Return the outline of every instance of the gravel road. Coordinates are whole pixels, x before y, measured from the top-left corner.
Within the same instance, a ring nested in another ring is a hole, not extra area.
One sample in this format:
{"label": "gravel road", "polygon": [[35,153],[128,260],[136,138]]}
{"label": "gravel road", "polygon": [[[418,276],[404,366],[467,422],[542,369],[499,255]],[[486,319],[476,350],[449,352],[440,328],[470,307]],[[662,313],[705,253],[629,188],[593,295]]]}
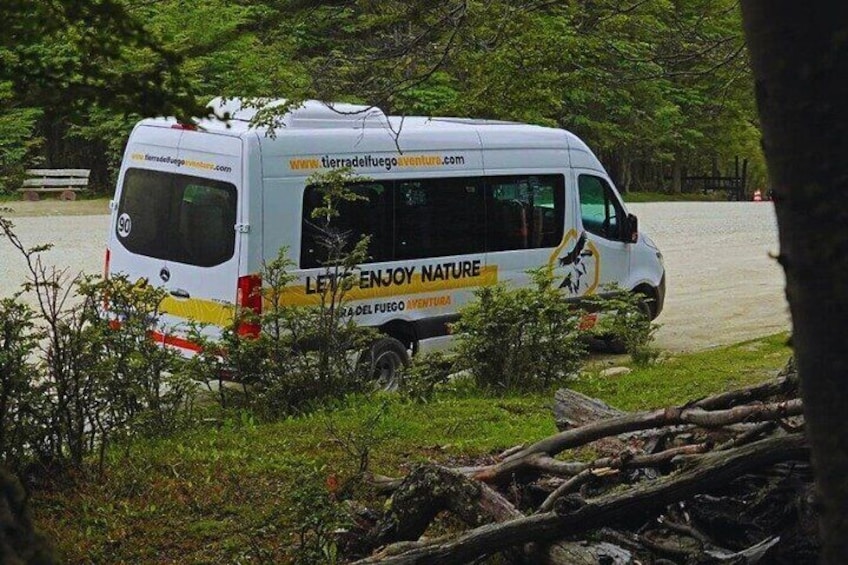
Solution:
{"label": "gravel road", "polygon": [[781,267],[769,256],[778,252],[777,228],[773,206],[769,203],[739,202],[681,203],[632,204],[627,207],[639,217],[640,229],[651,235],[664,254],[667,273],[667,296],[664,311],[657,321],[662,325],[657,336],[657,346],[674,351],[696,350],[733,343],[790,329],[790,318],[783,290],[785,281]]}
{"label": "gravel road", "polygon": [[[631,203],[630,210],[639,216],[640,229],[650,234],[664,254],[668,281],[668,292],[664,311],[658,320],[662,325],[657,337],[657,346],[672,351],[696,350],[732,343],[789,329],[789,316],[783,293],[784,278],[781,269],[768,255],[777,251],[777,232],[773,208],[769,203]],[[108,215],[106,201],[72,202],[45,201],[36,203],[8,203],[14,212],[10,214],[24,243],[31,246],[52,241],[55,247],[45,255],[46,262],[69,268],[73,272],[102,273]],[[0,240],[0,296],[8,296],[18,288],[25,275],[24,262],[5,240]]]}

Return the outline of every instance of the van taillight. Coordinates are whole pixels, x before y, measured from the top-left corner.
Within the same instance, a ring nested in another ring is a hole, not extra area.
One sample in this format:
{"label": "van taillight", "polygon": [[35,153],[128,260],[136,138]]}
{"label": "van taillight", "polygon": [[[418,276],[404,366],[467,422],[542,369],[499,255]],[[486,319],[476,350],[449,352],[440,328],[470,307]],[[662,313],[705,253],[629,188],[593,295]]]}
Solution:
{"label": "van taillight", "polygon": [[[257,315],[261,314],[262,310],[262,295],[261,291],[262,281],[259,275],[254,274],[241,277],[238,278],[237,293],[237,305],[241,308],[248,309]],[[239,335],[255,337],[259,335],[260,328],[260,324],[256,323],[243,323],[239,325],[238,331]]]}

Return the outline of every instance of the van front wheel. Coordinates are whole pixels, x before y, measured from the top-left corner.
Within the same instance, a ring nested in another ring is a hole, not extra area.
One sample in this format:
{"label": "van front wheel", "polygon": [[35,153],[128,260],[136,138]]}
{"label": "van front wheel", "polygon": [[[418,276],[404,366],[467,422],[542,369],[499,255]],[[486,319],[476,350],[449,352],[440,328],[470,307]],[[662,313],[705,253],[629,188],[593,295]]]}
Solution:
{"label": "van front wheel", "polygon": [[406,348],[399,340],[389,337],[384,337],[374,342],[366,354],[370,377],[378,388],[387,391],[395,391],[399,387],[402,369],[409,364],[409,356]]}

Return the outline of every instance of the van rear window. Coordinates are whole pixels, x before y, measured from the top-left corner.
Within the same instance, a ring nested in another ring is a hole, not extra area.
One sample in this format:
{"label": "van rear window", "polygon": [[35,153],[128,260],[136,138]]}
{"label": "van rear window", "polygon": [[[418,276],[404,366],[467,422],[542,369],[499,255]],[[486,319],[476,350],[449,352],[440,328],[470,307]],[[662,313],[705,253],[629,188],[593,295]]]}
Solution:
{"label": "van rear window", "polygon": [[230,259],[234,255],[237,195],[235,186],[229,183],[191,176],[140,169],[128,169],[125,175],[115,228],[118,239],[130,252],[154,258],[204,267],[216,266]]}

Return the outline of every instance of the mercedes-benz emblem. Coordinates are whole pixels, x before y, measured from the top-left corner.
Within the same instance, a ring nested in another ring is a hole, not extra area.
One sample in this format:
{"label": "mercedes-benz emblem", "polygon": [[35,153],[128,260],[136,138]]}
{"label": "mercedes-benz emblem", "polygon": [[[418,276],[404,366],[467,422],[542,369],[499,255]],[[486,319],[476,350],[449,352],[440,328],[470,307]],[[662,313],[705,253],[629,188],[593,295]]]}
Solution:
{"label": "mercedes-benz emblem", "polygon": [[168,282],[170,278],[170,271],[166,268],[168,267],[163,267],[160,271],[159,275],[163,282]]}

